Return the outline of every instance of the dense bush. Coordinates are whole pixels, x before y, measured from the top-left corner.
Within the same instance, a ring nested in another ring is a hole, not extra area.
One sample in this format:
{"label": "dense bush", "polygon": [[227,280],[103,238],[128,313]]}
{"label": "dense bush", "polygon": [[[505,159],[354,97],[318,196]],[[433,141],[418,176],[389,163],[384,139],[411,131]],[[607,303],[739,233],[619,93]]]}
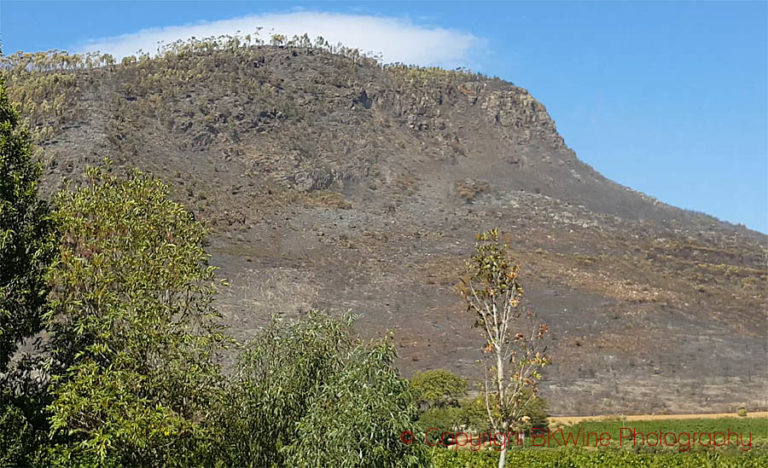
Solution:
{"label": "dense bush", "polygon": [[462,408],[454,407],[439,407],[428,409],[422,413],[418,421],[418,425],[424,436],[423,440],[432,445],[436,444],[442,438],[442,445],[447,445],[451,442],[449,438],[442,437],[446,433],[454,433],[462,424]]}
{"label": "dense bush", "polygon": [[449,371],[442,369],[437,369],[415,373],[411,380],[411,386],[416,397],[421,405],[431,408],[436,406],[457,405],[459,398],[466,396],[467,386],[467,380]]}
{"label": "dense bush", "polygon": [[11,401],[8,395],[0,395],[0,466],[18,466],[26,464],[29,456],[29,452],[34,450],[35,434],[34,429],[20,408]]}
{"label": "dense bush", "polygon": [[332,318],[323,314],[313,312],[303,320],[287,322],[275,319],[265,331],[248,343],[241,356],[224,410],[221,425],[224,429],[229,456],[226,463],[232,466],[417,466],[426,462],[420,444],[403,444],[400,439],[402,431],[415,432],[413,423],[417,414],[407,382],[399,377],[393,363],[395,355],[393,346],[388,341],[366,344],[354,339],[351,333],[351,317]]}

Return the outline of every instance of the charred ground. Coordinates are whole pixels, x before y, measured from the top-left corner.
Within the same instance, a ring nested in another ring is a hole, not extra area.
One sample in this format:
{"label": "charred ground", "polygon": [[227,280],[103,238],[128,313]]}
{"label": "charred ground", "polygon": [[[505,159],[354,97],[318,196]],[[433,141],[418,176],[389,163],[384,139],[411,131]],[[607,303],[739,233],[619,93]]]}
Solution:
{"label": "charred ground", "polygon": [[559,135],[544,106],[523,89],[506,82],[464,72],[381,65],[369,59],[309,47],[239,47],[187,48],[161,57],[93,67],[35,67],[18,58],[4,69],[12,98],[19,103],[39,139],[46,168],[45,184],[48,193],[62,186],[63,178],[79,178],[86,166],[110,157],[118,167],[140,167],[172,185],[175,197],[213,228],[212,261],[233,286],[219,296],[220,307],[235,336],[247,339],[274,314],[291,314],[314,307],[358,312],[360,333],[373,336],[391,328],[400,349],[399,366],[407,376],[415,370],[443,367],[477,379],[481,340],[453,287],[472,248],[474,233],[496,226],[505,231],[523,269],[522,279],[530,306],[551,325],[553,366],[547,369],[542,389],[554,414],[731,411],[743,403],[752,409],[765,408],[768,391],[766,305],[768,236],[703,215],[674,208],[612,182],[579,160]]}

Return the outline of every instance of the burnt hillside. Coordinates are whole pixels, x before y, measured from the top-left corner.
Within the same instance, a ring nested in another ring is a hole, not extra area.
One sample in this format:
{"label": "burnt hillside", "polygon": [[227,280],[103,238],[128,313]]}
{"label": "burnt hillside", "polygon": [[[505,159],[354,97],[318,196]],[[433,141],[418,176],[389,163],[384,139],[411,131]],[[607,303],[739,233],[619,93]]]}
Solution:
{"label": "burnt hillside", "polygon": [[381,65],[370,59],[313,48],[239,47],[183,48],[160,57],[89,67],[73,62],[63,66],[41,54],[33,67],[19,58],[6,59],[4,70],[11,95],[28,117],[42,148],[47,192],[62,187],[62,178],[78,178],[85,166],[109,157],[119,167],[137,167],[156,174],[173,187],[175,197],[213,228],[212,261],[233,285],[218,301],[237,338],[248,338],[273,313],[291,314],[313,307],[358,312],[360,333],[374,335],[391,328],[400,349],[400,367],[407,375],[418,369],[444,367],[475,378],[481,340],[453,289],[477,232],[497,226],[504,230],[523,267],[522,279],[530,305],[551,325],[553,366],[546,370],[543,389],[553,413],[733,411],[738,404],[765,408],[768,383],[766,325],[767,236],[710,217],[674,208],[604,178],[578,158],[560,137],[544,106],[523,89],[503,81],[465,72]]}

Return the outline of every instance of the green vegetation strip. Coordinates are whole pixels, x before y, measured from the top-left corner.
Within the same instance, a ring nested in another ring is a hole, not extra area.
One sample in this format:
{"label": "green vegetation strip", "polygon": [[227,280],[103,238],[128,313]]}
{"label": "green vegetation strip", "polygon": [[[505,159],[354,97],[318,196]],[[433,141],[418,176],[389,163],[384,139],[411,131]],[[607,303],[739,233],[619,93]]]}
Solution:
{"label": "green vegetation strip", "polygon": [[[610,450],[590,451],[569,449],[563,450],[524,449],[508,451],[507,466],[523,466],[533,468],[600,467],[682,467],[686,468],[715,467],[768,467],[768,455],[764,454],[751,453],[744,455],[722,455],[718,453],[673,454],[669,453],[637,453],[629,451]],[[433,449],[432,458],[436,467],[456,468],[463,467],[471,468],[497,467],[498,452],[482,452],[458,451],[442,449]]]}
{"label": "green vegetation strip", "polygon": [[[768,466],[768,418],[719,418],[706,419],[639,421],[586,421],[575,425],[562,427],[551,426],[548,447],[531,447],[532,440],[528,438],[524,447],[512,447],[507,454],[508,466],[547,467],[762,467]],[[474,467],[497,466],[499,452],[490,448],[466,448],[433,448],[430,455],[436,467]],[[705,434],[704,439],[705,444],[710,434],[721,444],[723,434],[740,434],[742,445],[736,446],[734,437],[730,447],[720,447],[704,446],[700,443],[692,443],[690,448],[678,444],[670,446],[642,444],[640,433],[644,434],[646,442],[648,433],[672,433],[679,439],[682,434],[698,435]],[[607,446],[595,445],[595,437],[606,436],[611,441]],[[634,431],[637,440],[627,439],[629,431]],[[568,441],[568,447],[562,446],[563,435]],[[543,436],[535,442],[541,443]]]}

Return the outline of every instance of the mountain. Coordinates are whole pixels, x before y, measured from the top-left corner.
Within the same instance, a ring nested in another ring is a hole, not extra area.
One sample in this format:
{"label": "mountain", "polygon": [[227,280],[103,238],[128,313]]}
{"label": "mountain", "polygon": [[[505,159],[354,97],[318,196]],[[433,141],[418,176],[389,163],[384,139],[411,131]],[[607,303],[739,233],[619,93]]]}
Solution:
{"label": "mountain", "polygon": [[63,178],[79,179],[85,167],[109,157],[117,168],[137,167],[156,175],[172,186],[173,195],[212,228],[211,261],[233,285],[219,296],[219,305],[236,338],[247,339],[274,314],[292,314],[314,307],[358,312],[360,334],[373,337],[392,329],[400,354],[398,365],[406,376],[419,369],[447,368],[472,379],[479,379],[480,335],[453,288],[473,247],[475,233],[497,226],[503,230],[520,264],[528,303],[552,328],[551,365],[541,387],[553,414],[730,411],[743,404],[753,409],[768,407],[766,299],[768,236],[700,214],[676,208],[610,181],[578,159],[559,134],[545,107],[525,90],[507,82],[467,72],[380,64],[343,49],[340,53],[312,47],[211,45],[204,42],[180,47],[157,58],[129,58],[116,65],[103,56],[73,57],[60,53],[5,56],[3,66],[12,98],[19,102],[43,150],[46,194],[63,186]]}

